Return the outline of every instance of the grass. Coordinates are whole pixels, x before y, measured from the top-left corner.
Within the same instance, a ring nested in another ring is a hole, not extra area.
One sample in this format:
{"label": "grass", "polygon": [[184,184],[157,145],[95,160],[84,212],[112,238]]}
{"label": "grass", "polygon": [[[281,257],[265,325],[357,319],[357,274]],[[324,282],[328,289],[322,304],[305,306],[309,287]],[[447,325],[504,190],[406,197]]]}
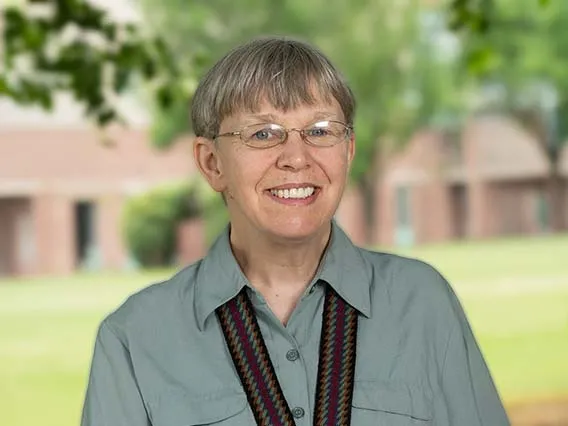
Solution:
{"label": "grass", "polygon": [[[424,259],[439,268],[452,284],[463,303],[499,389],[507,403],[527,399],[568,396],[568,236],[555,236],[432,246],[399,251],[403,254]],[[13,426],[73,426],[78,424],[96,329],[102,317],[119,305],[133,291],[169,276],[172,271],[157,271],[137,274],[119,275],[115,274],[83,275],[62,279],[0,280],[0,425]]]}

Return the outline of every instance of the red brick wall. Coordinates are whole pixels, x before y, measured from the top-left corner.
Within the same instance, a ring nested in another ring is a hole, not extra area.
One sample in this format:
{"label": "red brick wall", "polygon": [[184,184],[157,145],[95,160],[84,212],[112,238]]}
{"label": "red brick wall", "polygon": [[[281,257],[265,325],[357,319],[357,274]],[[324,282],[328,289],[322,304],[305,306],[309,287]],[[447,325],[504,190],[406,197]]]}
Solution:
{"label": "red brick wall", "polygon": [[38,195],[32,202],[37,252],[36,265],[33,272],[49,274],[66,274],[74,271],[76,264],[75,252],[73,204],[69,198],[63,195],[51,194]]}
{"label": "red brick wall", "polygon": [[13,257],[13,247],[14,243],[12,218],[10,206],[10,201],[6,200],[0,200],[0,276],[10,274],[12,273]]}
{"label": "red brick wall", "polygon": [[147,132],[139,130],[119,130],[109,133],[116,144],[109,146],[104,144],[96,132],[85,129],[67,129],[37,130],[32,128],[28,130],[0,131],[0,179],[25,180],[40,181],[44,183],[57,183],[73,190],[83,187],[109,187],[118,190],[125,184],[139,184],[188,176],[195,170],[191,152],[190,140],[184,140],[167,151],[160,151],[152,148]]}
{"label": "red brick wall", "polygon": [[97,220],[97,241],[101,255],[102,266],[106,269],[118,270],[122,268],[126,265],[128,254],[123,238],[123,233],[122,218],[124,206],[127,198],[119,194],[114,194],[110,193],[96,198]]}
{"label": "red brick wall", "polygon": [[359,190],[354,186],[346,189],[335,216],[337,222],[352,240],[356,244],[361,246],[365,245],[367,236],[366,233],[365,220],[363,206],[363,199]]}
{"label": "red brick wall", "polygon": [[6,198],[0,200],[0,275],[22,274],[32,272],[34,265],[34,256],[35,254],[33,236],[33,222],[31,217],[30,204],[25,198]]}
{"label": "red brick wall", "polygon": [[394,231],[396,220],[395,193],[395,189],[391,184],[390,186],[383,181],[379,187],[377,204],[378,224],[376,239],[376,243],[381,246],[389,246],[394,244]]}
{"label": "red brick wall", "polygon": [[[127,255],[122,238],[121,226],[122,210],[127,196],[166,182],[188,178],[195,170],[191,152],[191,141],[188,137],[168,151],[159,151],[152,148],[146,131],[138,129],[114,129],[109,133],[115,144],[104,144],[97,132],[86,128],[67,128],[39,129],[29,126],[24,129],[0,129],[0,205],[4,196],[22,196],[32,200],[30,212],[37,256],[32,263],[24,268],[27,272],[55,274],[66,274],[74,271],[77,264],[75,241],[75,203],[83,199],[96,203],[96,241],[99,246],[102,265],[105,269],[118,269],[126,265]],[[10,234],[11,225],[6,225],[5,212],[0,206],[0,235],[3,241],[0,245],[0,270],[16,269],[14,258],[17,248]]]}
{"label": "red brick wall", "polygon": [[451,215],[452,209],[449,189],[447,184],[439,181],[433,181],[415,188],[415,198],[413,206],[413,218],[417,243],[428,243],[444,241],[453,237],[453,219]]}
{"label": "red brick wall", "polygon": [[452,236],[454,227],[452,221],[451,198],[448,185],[443,174],[444,153],[443,148],[444,139],[441,133],[433,131],[422,131],[415,134],[403,151],[395,154],[387,161],[379,191],[378,210],[378,218],[380,225],[376,237],[380,245],[389,246],[395,244],[398,212],[397,211],[397,188],[407,188],[409,192],[410,216],[415,243],[421,243],[441,241]]}

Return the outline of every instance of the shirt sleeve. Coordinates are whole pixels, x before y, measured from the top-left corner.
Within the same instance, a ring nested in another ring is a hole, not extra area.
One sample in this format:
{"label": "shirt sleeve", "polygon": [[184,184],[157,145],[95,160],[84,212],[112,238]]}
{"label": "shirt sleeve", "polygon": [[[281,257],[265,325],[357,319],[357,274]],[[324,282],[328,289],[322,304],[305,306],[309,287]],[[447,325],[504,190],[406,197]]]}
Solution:
{"label": "shirt sleeve", "polygon": [[510,424],[488,368],[463,310],[456,298],[458,319],[450,334],[446,351],[442,374],[442,389],[448,409],[449,421],[450,425],[471,426],[509,426]]}
{"label": "shirt sleeve", "polygon": [[107,323],[103,322],[98,331],[82,415],[81,426],[151,426],[137,383],[128,349]]}

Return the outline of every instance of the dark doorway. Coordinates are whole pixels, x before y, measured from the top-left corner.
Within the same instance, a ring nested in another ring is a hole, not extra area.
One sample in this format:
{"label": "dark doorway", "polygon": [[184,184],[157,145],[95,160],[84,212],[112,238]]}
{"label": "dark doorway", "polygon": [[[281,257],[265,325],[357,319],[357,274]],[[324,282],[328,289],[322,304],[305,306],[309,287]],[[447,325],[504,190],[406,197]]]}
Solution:
{"label": "dark doorway", "polygon": [[96,205],[92,202],[86,201],[76,202],[74,212],[75,220],[75,237],[76,259],[76,267],[82,267],[89,261],[89,257],[91,256],[96,245],[95,236],[95,223]]}
{"label": "dark doorway", "polygon": [[458,239],[462,239],[466,237],[467,227],[467,190],[466,186],[462,184],[459,184],[451,187],[451,196],[452,216],[454,237]]}

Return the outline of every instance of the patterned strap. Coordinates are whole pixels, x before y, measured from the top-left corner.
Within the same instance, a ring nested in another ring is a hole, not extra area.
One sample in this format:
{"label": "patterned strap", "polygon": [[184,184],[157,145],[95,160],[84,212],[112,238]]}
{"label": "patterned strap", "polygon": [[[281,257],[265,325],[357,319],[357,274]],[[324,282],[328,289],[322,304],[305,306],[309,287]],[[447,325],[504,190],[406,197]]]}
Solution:
{"label": "patterned strap", "polygon": [[326,290],[326,295],[324,307],[320,345],[318,375],[316,394],[316,402],[314,414],[314,426],[346,426],[350,425],[356,354],[356,348],[358,317],[357,311],[340,297],[329,285]]}
{"label": "patterned strap", "polygon": [[[227,344],[257,424],[261,426],[291,426],[295,424],[274,370],[251,303],[244,288],[239,294],[216,310]],[[314,422],[315,426],[346,426],[350,425],[356,351],[357,322],[358,318],[357,311],[342,299],[331,287],[327,285],[322,324]]]}
{"label": "patterned strap", "polygon": [[291,426],[295,424],[276,375],[257,321],[252,304],[244,288],[237,296],[217,309],[216,311],[231,355],[258,426]]}

